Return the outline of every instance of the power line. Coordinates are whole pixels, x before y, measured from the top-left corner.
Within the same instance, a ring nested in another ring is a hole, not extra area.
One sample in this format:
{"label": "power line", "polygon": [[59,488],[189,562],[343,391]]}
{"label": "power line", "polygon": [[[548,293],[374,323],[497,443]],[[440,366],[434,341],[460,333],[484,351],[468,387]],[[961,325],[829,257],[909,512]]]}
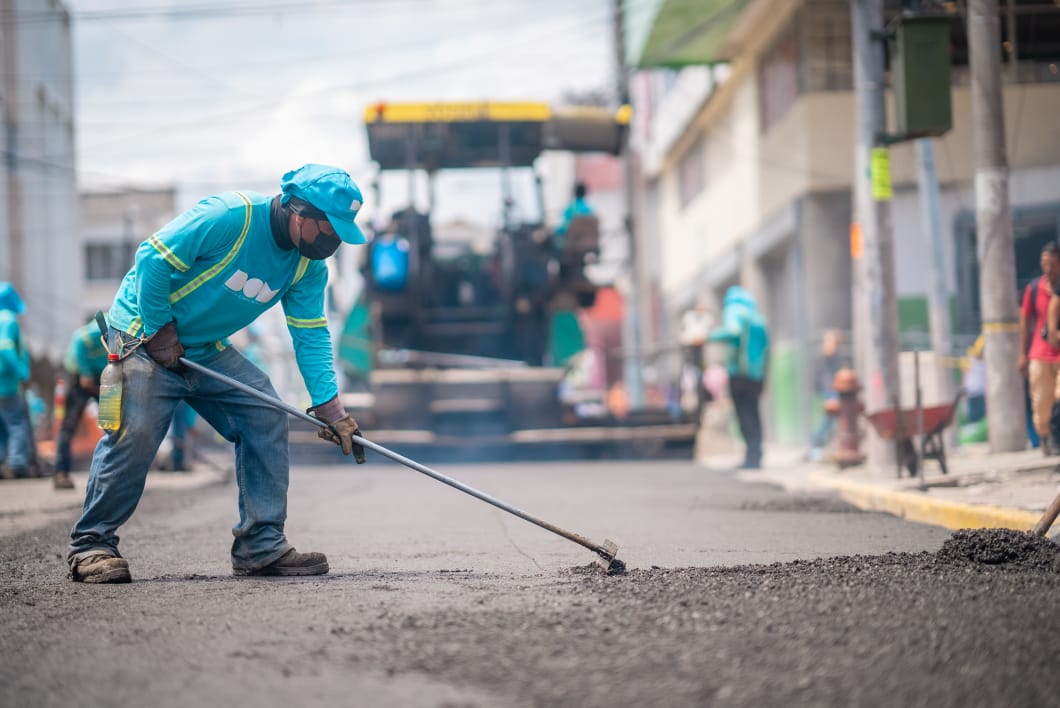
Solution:
{"label": "power line", "polygon": [[[230,73],[234,67],[225,64],[223,72],[200,69],[161,51],[156,47],[116,28],[112,22],[106,23],[111,30],[121,35],[127,43],[134,44],[170,64],[189,73],[194,74],[235,93],[242,93],[239,89],[218,79],[217,74]],[[416,50],[423,47],[423,40],[416,40],[403,44],[396,45],[391,41],[385,41],[372,45],[356,45],[356,51],[358,55],[374,56],[381,52],[399,53]],[[300,50],[298,54],[299,63],[308,65],[315,60],[323,61],[339,57],[350,58],[348,45],[340,52],[332,51],[312,55]],[[269,53],[273,60],[264,65],[278,64],[285,67],[290,67],[290,61],[287,57]],[[186,105],[188,98],[167,94],[166,98],[175,103]],[[108,96],[108,105],[114,106],[120,99]],[[163,70],[158,74],[168,79],[173,77],[170,72]],[[506,14],[496,14],[489,19],[503,19]],[[484,13],[480,11],[476,14],[477,21],[482,21]],[[239,68],[245,69],[252,65],[240,64]],[[152,105],[157,105],[159,101],[151,99]],[[261,66],[263,62],[257,62],[256,66]],[[139,99],[136,103],[142,103],[144,99]]]}
{"label": "power line", "polygon": [[[276,98],[272,98],[253,104],[187,120],[159,126],[132,136],[125,134],[119,139],[88,146],[84,149],[98,149],[117,142],[126,143],[164,132],[168,134],[178,130],[198,128],[222,120],[271,108],[288,101],[300,101],[319,94],[341,91],[357,91],[374,86],[430,76],[472,66],[479,66],[483,60],[496,57],[500,50],[509,53],[512,48],[537,43],[542,38],[535,32],[530,36],[519,42],[508,41],[503,47],[491,47],[479,53],[428,67],[419,67],[384,76],[363,80],[355,83],[326,86],[311,90],[296,91]],[[554,31],[549,28],[551,38],[584,32],[597,29],[607,17],[600,17],[588,22],[581,20]]]}
{"label": "power line", "polygon": [[143,50],[159,58],[165,62],[179,69],[234,93],[242,93],[241,89],[227,82],[220,79],[217,73],[212,73],[201,70],[171,56],[161,51],[155,46],[143,41],[136,37],[118,29],[113,22],[108,21],[105,24],[110,31],[122,37],[125,42],[138,46]]}
{"label": "power line", "polygon": [[[402,45],[396,45],[390,40],[384,40],[375,44],[365,44],[345,45],[341,52],[331,51],[313,54],[308,52],[302,47],[298,47],[298,62],[308,63],[314,60],[326,60],[341,56],[350,56],[350,51],[354,50],[357,55],[374,56],[383,51],[398,52],[422,48],[423,40],[414,40]],[[491,5],[484,8],[475,9],[475,21],[480,24],[486,19],[493,20],[502,19],[510,15],[504,9]],[[289,58],[281,54],[270,52],[266,56],[273,60],[268,62],[255,62],[255,66],[271,66],[275,65],[288,66],[290,62]],[[153,52],[161,56],[171,63],[179,63],[169,55],[164,55],[155,48],[143,42],[136,42]],[[249,68],[250,64],[242,63],[239,68]],[[231,71],[232,67],[226,64],[223,71]],[[499,10],[503,11],[492,15],[487,11]],[[116,22],[105,23],[113,29]],[[445,12],[451,9],[448,5],[444,7]],[[123,35],[129,39],[128,33]],[[168,78],[169,74],[162,73]]]}
{"label": "power line", "polygon": [[[288,15],[326,9],[351,10],[362,10],[367,7],[382,9],[405,8],[412,10],[427,3],[422,0],[317,0],[298,4],[287,2],[255,2],[251,4],[202,4],[177,6],[138,6],[122,7],[100,10],[50,10],[30,12],[0,12],[0,25],[35,24],[64,21],[68,18],[79,23],[106,21],[157,19],[189,21],[216,19],[240,18],[251,16]],[[491,4],[488,0],[467,0],[462,3],[455,3],[449,0],[445,10],[459,10]]]}
{"label": "power line", "polygon": [[[344,85],[330,86],[264,101],[240,108],[154,128],[134,136],[123,134],[120,142],[125,143],[162,132],[170,133],[176,130],[196,128],[228,118],[270,108],[292,99],[299,100],[322,93],[340,91],[356,91],[373,86],[430,76],[462,69],[471,66],[480,66],[483,60],[496,57],[498,53],[509,54],[512,48],[539,42],[544,32],[552,40],[574,33],[581,34],[597,29],[607,18],[593,15],[588,21],[584,16],[575,23],[554,30],[545,23],[539,23],[540,30],[533,31],[530,36],[516,43],[509,42],[502,47],[491,48],[470,56],[461,57],[442,64],[408,70],[377,78]],[[26,165],[74,171],[74,165],[61,163],[59,158],[49,155],[42,158],[21,158]],[[111,180],[123,179],[95,170],[90,171],[78,170],[80,175],[95,175]],[[81,150],[94,150],[111,143],[96,143]],[[144,12],[159,11],[159,8],[139,8]],[[171,62],[180,63],[167,56],[156,52]],[[577,45],[572,45],[568,52],[577,51]],[[327,5],[351,4],[347,3],[323,3]],[[309,9],[320,7],[320,2]],[[247,9],[259,9],[263,6],[252,7]],[[18,156],[9,151],[8,156]],[[638,4],[648,0],[637,0]],[[358,118],[352,117],[351,124]]]}

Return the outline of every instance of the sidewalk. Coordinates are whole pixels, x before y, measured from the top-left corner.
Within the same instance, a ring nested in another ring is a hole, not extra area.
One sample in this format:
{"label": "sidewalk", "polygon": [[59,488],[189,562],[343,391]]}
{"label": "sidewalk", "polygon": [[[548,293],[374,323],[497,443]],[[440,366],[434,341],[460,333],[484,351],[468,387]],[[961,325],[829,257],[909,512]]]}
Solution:
{"label": "sidewalk", "polygon": [[[1008,528],[1028,530],[1036,524],[1047,507],[1060,491],[1060,457],[1044,458],[1039,450],[991,455],[981,445],[947,451],[950,473],[943,476],[933,461],[926,462],[924,483],[908,476],[898,478],[894,466],[882,469],[864,465],[843,470],[824,462],[815,463],[803,461],[803,450],[767,447],[764,469],[757,471],[739,471],[736,476],[743,481],[762,481],[775,484],[791,491],[834,490],[847,502],[864,510],[885,512],[913,521],[935,525],[954,530],[962,528]],[[738,455],[700,455],[699,463],[713,469],[732,469],[740,460]],[[1060,523],[1054,523],[1048,536],[1060,539]]]}
{"label": "sidewalk", "polygon": [[[82,507],[88,476],[87,469],[70,473],[76,488],[72,490],[55,490],[51,477],[45,478],[5,480],[0,481],[0,538],[35,529],[57,518],[61,518]],[[188,472],[166,472],[153,470],[148,474],[145,491],[191,489],[226,480],[230,477],[232,464],[230,451],[211,451],[205,453],[197,452],[197,459]]]}

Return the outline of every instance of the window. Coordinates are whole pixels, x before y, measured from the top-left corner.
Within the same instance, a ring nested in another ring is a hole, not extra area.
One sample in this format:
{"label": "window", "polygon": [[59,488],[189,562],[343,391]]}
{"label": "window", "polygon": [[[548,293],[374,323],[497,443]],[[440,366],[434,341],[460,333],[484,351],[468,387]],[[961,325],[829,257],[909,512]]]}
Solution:
{"label": "window", "polygon": [[705,185],[704,164],[703,156],[704,150],[704,144],[702,138],[698,138],[689,148],[681,158],[678,167],[678,174],[680,198],[680,204],[682,209],[688,206],[703,189]]}
{"label": "window", "polygon": [[798,38],[792,26],[779,37],[775,44],[764,56],[758,70],[758,81],[762,132],[766,131],[782,118],[798,97],[799,92],[798,73],[799,53]]}
{"label": "window", "polygon": [[808,11],[800,13],[798,24],[801,37],[800,47],[801,53],[800,81],[802,90],[807,92],[826,91],[848,91],[853,89],[853,73],[851,35],[851,17],[848,3],[844,0],[817,0],[808,6]]}
{"label": "window", "polygon": [[115,242],[111,243],[85,244],[85,276],[88,281],[121,279],[133,265],[135,252],[139,244],[131,242]]}

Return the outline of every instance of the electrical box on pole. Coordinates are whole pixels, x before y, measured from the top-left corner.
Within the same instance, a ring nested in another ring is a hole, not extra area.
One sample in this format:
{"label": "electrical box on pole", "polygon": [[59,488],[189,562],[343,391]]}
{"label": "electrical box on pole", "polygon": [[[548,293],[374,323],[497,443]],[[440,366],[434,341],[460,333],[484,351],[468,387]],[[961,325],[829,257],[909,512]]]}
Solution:
{"label": "electrical box on pole", "polygon": [[896,130],[890,142],[943,135],[952,128],[951,89],[950,24],[946,17],[900,17],[892,31],[891,74],[895,100]]}

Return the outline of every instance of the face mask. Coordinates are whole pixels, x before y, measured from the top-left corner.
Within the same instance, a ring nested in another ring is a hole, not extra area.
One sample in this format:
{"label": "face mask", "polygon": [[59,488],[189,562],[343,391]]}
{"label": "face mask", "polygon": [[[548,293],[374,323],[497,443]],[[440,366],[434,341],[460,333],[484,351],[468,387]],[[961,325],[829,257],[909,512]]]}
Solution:
{"label": "face mask", "polygon": [[[315,241],[311,243],[307,242],[301,232],[299,236],[298,250],[301,255],[312,260],[322,260],[327,258],[334,254],[342,241],[336,236],[332,236],[318,231]],[[303,221],[302,227],[304,230],[305,224]]]}
{"label": "face mask", "polygon": [[336,237],[329,237],[321,233],[316,240],[312,244],[301,240],[298,246],[298,250],[301,255],[312,260],[322,260],[327,258],[334,254],[340,245],[340,240]]}

